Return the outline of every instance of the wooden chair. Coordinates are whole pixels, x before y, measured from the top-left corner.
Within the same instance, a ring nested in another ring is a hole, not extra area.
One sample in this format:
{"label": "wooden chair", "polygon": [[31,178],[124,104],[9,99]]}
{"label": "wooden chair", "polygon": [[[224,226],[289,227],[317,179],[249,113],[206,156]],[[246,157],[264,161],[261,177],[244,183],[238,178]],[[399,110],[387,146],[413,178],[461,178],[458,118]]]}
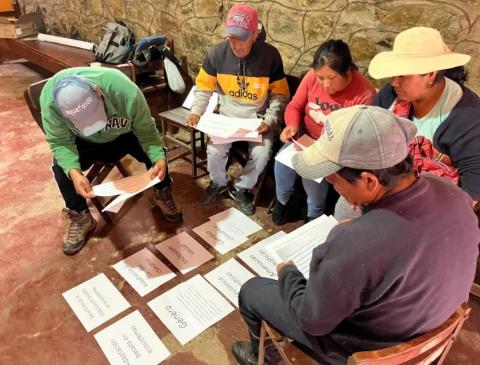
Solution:
{"label": "wooden chair", "polygon": [[[29,85],[24,92],[24,97],[34,119],[42,131],[44,132],[41,115],[40,103],[39,100],[41,92],[48,79],[46,79]],[[129,175],[119,160],[113,162],[97,161],[94,163],[88,171],[87,176],[88,180],[92,183],[99,184],[104,180],[115,166],[117,167],[121,174],[125,177]],[[95,197],[91,199],[93,204],[107,223],[111,224],[112,220],[106,212],[102,212],[104,207],[98,198]]]}
{"label": "wooden chair", "polygon": [[[364,351],[355,353],[350,356],[347,361],[347,365],[426,365],[431,364],[438,359],[435,365],[442,365],[450,349],[457,337],[465,321],[468,317],[471,309],[467,303],[463,303],[442,325],[422,335],[400,344],[387,348],[371,351]],[[269,326],[266,322],[262,321],[260,337],[259,354],[259,358],[258,365],[264,365],[265,347],[268,346],[267,341],[271,341],[277,349],[286,365],[295,364],[309,365],[313,360],[305,354],[305,358],[288,356],[292,347],[291,340],[280,334]]]}

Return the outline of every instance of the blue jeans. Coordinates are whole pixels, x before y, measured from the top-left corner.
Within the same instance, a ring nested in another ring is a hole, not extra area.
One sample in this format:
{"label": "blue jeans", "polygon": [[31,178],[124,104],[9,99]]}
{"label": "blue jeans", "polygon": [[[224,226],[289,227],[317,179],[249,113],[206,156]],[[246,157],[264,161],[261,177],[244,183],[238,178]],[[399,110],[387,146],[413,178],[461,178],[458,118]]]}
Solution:
{"label": "blue jeans", "polygon": [[[269,160],[273,143],[273,138],[271,133],[263,134],[263,139],[261,143],[249,142],[249,159],[243,170],[241,175],[234,181],[234,187],[251,190],[255,185],[259,176],[263,171]],[[226,186],[228,183],[228,178],[226,172],[226,165],[229,153],[232,143],[222,144],[213,144],[210,142],[207,146],[207,161],[208,169],[211,180],[220,186]]]}
{"label": "blue jeans", "polygon": [[[328,183],[325,179],[320,183],[308,179],[302,178],[302,183],[307,196],[307,216],[310,218],[316,218],[323,214],[326,204],[326,199],[328,191]],[[295,182],[298,176],[298,174],[294,170],[275,160],[274,168],[276,189],[276,195],[277,199],[282,205],[286,205],[294,189]],[[291,144],[286,144],[280,149],[279,153],[290,145]]]}

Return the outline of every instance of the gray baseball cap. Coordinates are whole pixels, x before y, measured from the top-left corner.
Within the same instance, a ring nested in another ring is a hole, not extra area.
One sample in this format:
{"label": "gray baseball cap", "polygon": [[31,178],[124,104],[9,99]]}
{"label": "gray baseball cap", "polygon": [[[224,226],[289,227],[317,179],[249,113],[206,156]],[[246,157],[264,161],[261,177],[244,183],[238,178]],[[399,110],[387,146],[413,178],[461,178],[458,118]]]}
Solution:
{"label": "gray baseball cap", "polygon": [[107,116],[105,110],[104,103],[101,97],[97,95],[94,86],[88,79],[78,76],[66,76],[56,81],[53,90],[53,95],[55,103],[65,117],[68,118],[83,135],[88,136],[104,128],[107,123]]}
{"label": "gray baseball cap", "polygon": [[408,144],[415,135],[416,131],[415,125],[408,119],[399,117],[387,110],[379,107],[360,105],[337,110],[329,114],[324,124],[324,131],[320,138],[312,145],[296,155],[292,159],[293,166],[298,174],[305,178],[313,180],[330,175],[345,167],[370,170],[380,169],[392,167],[405,159],[409,153]]}

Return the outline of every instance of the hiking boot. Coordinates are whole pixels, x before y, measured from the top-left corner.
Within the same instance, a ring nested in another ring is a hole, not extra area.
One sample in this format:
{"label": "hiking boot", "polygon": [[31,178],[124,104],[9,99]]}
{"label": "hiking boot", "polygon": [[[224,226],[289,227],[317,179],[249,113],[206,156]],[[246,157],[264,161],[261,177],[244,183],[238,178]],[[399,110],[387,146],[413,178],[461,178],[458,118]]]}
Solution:
{"label": "hiking boot", "polygon": [[153,201],[160,209],[165,219],[170,222],[174,223],[178,223],[182,221],[183,217],[182,212],[178,210],[173,199],[171,193],[172,188],[169,186],[162,189],[153,189]]}
{"label": "hiking boot", "polygon": [[286,204],[284,205],[281,203],[275,198],[275,200],[272,211],[272,221],[275,225],[279,226],[284,224],[286,221],[288,213],[287,206]]}
{"label": "hiking boot", "polygon": [[253,215],[255,211],[255,207],[248,189],[241,188],[237,188],[233,186],[228,190],[229,194],[237,203],[240,211],[247,215]]}
{"label": "hiking boot", "polygon": [[236,341],[232,344],[232,348],[231,350],[236,360],[242,365],[254,365],[258,364],[258,356],[253,353],[252,346],[249,341]]}
{"label": "hiking boot", "polygon": [[93,232],[96,226],[96,222],[88,209],[78,212],[72,210],[64,209],[63,211],[69,221],[68,227],[63,237],[62,248],[64,253],[68,255],[73,255],[80,251],[86,243],[87,236],[92,232]]}
{"label": "hiking boot", "polygon": [[212,203],[221,195],[227,190],[227,186],[220,186],[213,181],[210,181],[209,185],[207,187],[205,195],[201,198],[200,202],[204,205],[208,205]]}

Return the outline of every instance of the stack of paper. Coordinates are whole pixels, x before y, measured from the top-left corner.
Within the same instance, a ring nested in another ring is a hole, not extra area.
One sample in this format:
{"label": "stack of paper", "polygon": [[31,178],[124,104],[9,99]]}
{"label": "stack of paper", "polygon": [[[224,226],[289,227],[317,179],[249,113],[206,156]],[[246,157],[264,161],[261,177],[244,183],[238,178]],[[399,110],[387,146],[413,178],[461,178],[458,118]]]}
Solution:
{"label": "stack of paper", "polygon": [[230,143],[236,141],[262,142],[262,136],[257,132],[257,128],[261,125],[262,120],[257,118],[235,118],[213,113],[205,113],[200,119],[200,121],[195,128],[209,135],[213,144],[221,144]]}
{"label": "stack of paper", "polygon": [[324,242],[331,230],[339,222],[332,216],[328,216],[322,215],[322,216],[304,225],[275,241],[267,246],[270,251],[272,256],[279,262],[285,262],[291,259],[297,267],[307,279],[309,275],[309,268],[313,249]]}
{"label": "stack of paper", "polygon": [[[297,154],[302,150],[308,147],[316,141],[306,134],[305,134],[296,140],[292,138],[292,143],[287,147],[283,149],[275,156],[275,160],[293,169],[292,160],[293,156]],[[313,180],[319,183],[324,179],[320,178],[315,180]]]}
{"label": "stack of paper", "polygon": [[148,171],[140,175],[126,177],[118,180],[105,183],[93,186],[93,193],[97,196],[109,196],[120,195],[107,205],[102,211],[108,211],[116,213],[118,212],[125,202],[128,199],[160,182],[158,176],[151,180],[149,171]]}
{"label": "stack of paper", "polygon": [[238,257],[257,273],[261,276],[274,279],[278,279],[276,268],[280,261],[278,261],[276,257],[273,257],[268,248],[269,245],[287,234],[283,231],[279,231],[273,235],[261,241],[238,254]]}
{"label": "stack of paper", "polygon": [[227,210],[210,217],[209,221],[193,229],[193,231],[219,252],[224,254],[248,240],[248,236],[262,229],[262,227],[244,214],[234,208],[231,208]]}

